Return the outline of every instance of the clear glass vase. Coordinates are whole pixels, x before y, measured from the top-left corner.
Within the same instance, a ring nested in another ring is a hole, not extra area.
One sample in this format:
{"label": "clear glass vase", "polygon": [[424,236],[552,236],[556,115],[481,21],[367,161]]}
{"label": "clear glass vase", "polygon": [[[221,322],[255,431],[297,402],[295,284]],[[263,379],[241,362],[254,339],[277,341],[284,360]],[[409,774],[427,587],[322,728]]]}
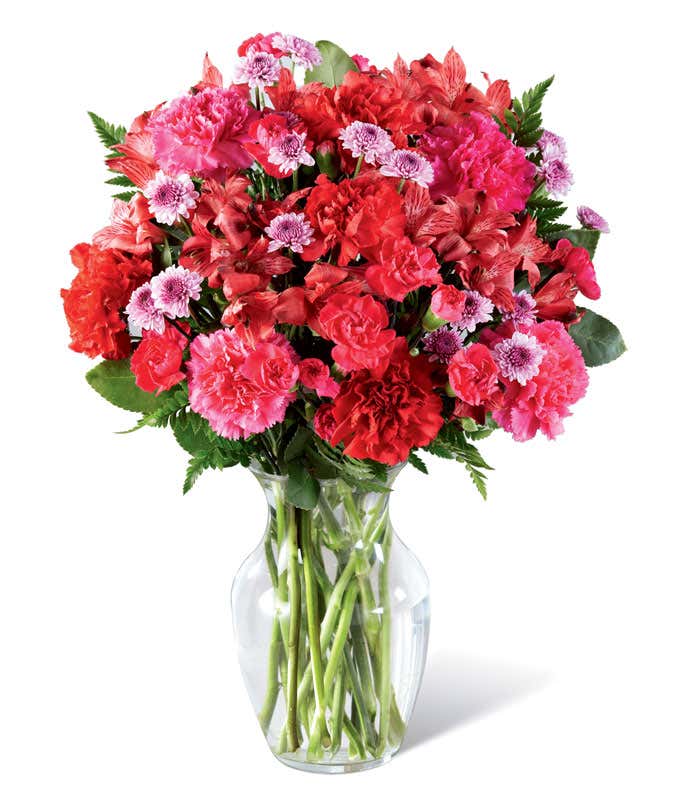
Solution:
{"label": "clear glass vase", "polygon": [[[232,610],[239,660],[246,687],[271,750],[280,761],[298,769],[328,773],[357,771],[386,763],[400,747],[417,696],[425,664],[429,626],[429,586],[423,567],[394,533],[388,511],[389,492],[355,492],[341,480],[321,481],[317,506],[308,512],[286,502],[286,478],[253,470],[267,498],[268,518],[263,540],[241,566],[232,588]],[[391,486],[399,470],[392,469],[387,483]]]}

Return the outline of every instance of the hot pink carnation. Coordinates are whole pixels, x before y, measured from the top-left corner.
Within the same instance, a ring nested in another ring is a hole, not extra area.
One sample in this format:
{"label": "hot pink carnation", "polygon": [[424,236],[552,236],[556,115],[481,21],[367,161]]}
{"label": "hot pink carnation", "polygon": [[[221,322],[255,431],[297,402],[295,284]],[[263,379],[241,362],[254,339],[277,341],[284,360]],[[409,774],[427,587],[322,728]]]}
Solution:
{"label": "hot pink carnation", "polygon": [[197,413],[206,418],[214,431],[225,438],[240,438],[264,431],[283,419],[288,406],[295,398],[294,388],[298,378],[298,369],[295,352],[282,334],[274,333],[260,341],[246,340],[235,329],[223,329],[208,335],[198,335],[192,343],[190,360],[187,364],[190,406]]}
{"label": "hot pink carnation", "polygon": [[484,191],[495,200],[499,210],[514,212],[523,210],[534,185],[535,166],[526,159],[524,150],[508,140],[491,117],[473,111],[468,117],[451,127],[438,126],[422,137],[421,150],[434,167],[434,180],[430,186],[430,195],[436,200],[443,196],[456,196],[466,189],[471,188]]}
{"label": "hot pink carnation", "polygon": [[532,326],[528,331],[545,350],[538,374],[522,386],[517,382],[508,383],[503,398],[502,406],[492,414],[498,424],[513,435],[515,440],[524,441],[533,438],[539,430],[552,439],[563,431],[562,419],[570,415],[569,407],[585,395],[588,382],[588,377],[581,352],[560,321],[546,321]]}
{"label": "hot pink carnation", "polygon": [[245,151],[242,144],[249,140],[248,128],[258,114],[237,89],[206,88],[196,94],[179,97],[152,115],[148,127],[152,136],[154,155],[164,172],[174,176],[185,172],[194,176],[222,178],[228,173],[251,165],[253,157]]}

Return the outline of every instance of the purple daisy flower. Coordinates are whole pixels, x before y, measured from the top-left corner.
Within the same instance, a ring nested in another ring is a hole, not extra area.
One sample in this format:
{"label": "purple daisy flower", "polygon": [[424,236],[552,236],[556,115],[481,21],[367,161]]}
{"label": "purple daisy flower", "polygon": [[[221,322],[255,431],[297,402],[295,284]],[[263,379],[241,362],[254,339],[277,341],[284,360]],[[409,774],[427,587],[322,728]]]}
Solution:
{"label": "purple daisy flower", "polygon": [[447,365],[455,353],[462,349],[465,336],[464,332],[445,325],[432,332],[425,335],[423,339],[423,347],[424,351],[431,354],[430,361],[438,361]]}
{"label": "purple daisy flower", "polygon": [[165,319],[162,311],[156,307],[152,294],[151,284],[147,282],[136,289],[132,294],[129,302],[125,310],[131,324],[142,330],[150,330],[160,334],[165,330]]}
{"label": "purple daisy flower", "polygon": [[303,213],[285,213],[274,218],[265,230],[266,234],[271,238],[268,249],[271,252],[286,247],[297,253],[302,253],[303,247],[311,243],[314,231]]}
{"label": "purple daisy flower", "polygon": [[280,61],[270,53],[258,51],[255,47],[251,47],[245,56],[240,58],[235,71],[235,83],[246,83],[252,88],[270,86],[278,81],[281,68]]}
{"label": "purple daisy flower", "polygon": [[322,57],[320,52],[314,44],[306,40],[293,35],[286,35],[276,34],[272,40],[272,45],[276,48],[283,51],[291,60],[295,64],[301,66],[304,70],[308,70],[318,65],[322,62]]}
{"label": "purple daisy flower", "polygon": [[200,297],[202,277],[198,274],[180,266],[171,266],[154,277],[150,282],[152,297],[157,308],[170,318],[185,317],[189,315],[189,303],[190,299],[196,300]]}
{"label": "purple daisy flower", "polygon": [[150,211],[160,223],[171,225],[177,222],[180,217],[188,218],[190,209],[195,208],[198,194],[189,175],[183,173],[174,178],[159,171],[153,179],[148,182],[143,192],[148,201]]}
{"label": "purple daisy flower", "polygon": [[475,331],[477,325],[487,322],[492,319],[492,315],[494,306],[491,300],[481,295],[478,291],[470,290],[465,290],[466,297],[462,317],[456,324],[460,330],[465,330],[471,333]]}
{"label": "purple daisy flower", "polygon": [[341,131],[339,137],[343,144],[343,148],[350,150],[354,158],[363,157],[367,163],[372,164],[378,161],[386,161],[394,147],[387,131],[374,124],[360,121],[355,121]]}
{"label": "purple daisy flower", "polygon": [[552,159],[543,162],[539,170],[539,174],[544,178],[546,190],[553,196],[562,196],[566,194],[573,183],[573,176],[565,160],[559,159]]}
{"label": "purple daisy flower", "polygon": [[512,311],[503,311],[503,319],[513,321],[519,324],[533,324],[536,320],[536,302],[532,295],[525,289],[513,295],[514,306]]}
{"label": "purple daisy flower", "polygon": [[566,142],[562,137],[548,130],[544,130],[537,144],[542,156],[542,160],[561,159],[566,159],[567,155]]}
{"label": "purple daisy flower", "polygon": [[498,366],[502,376],[511,381],[516,381],[522,386],[538,374],[540,366],[546,352],[542,345],[533,337],[520,332],[515,332],[512,337],[497,344],[492,351],[492,355]]}
{"label": "purple daisy flower", "polygon": [[423,187],[427,187],[434,180],[434,172],[431,163],[421,155],[408,149],[391,151],[380,169],[380,173],[387,176],[399,177],[406,180],[410,180]]}
{"label": "purple daisy flower", "polygon": [[269,162],[278,166],[284,174],[291,173],[298,168],[302,164],[310,166],[314,165],[314,160],[305,148],[306,132],[298,133],[294,131],[290,131],[276,140],[269,150],[268,155]]}
{"label": "purple daisy flower", "polygon": [[610,228],[606,220],[594,210],[586,206],[579,206],[577,209],[577,218],[578,220],[584,228],[598,231],[604,233],[609,233]]}

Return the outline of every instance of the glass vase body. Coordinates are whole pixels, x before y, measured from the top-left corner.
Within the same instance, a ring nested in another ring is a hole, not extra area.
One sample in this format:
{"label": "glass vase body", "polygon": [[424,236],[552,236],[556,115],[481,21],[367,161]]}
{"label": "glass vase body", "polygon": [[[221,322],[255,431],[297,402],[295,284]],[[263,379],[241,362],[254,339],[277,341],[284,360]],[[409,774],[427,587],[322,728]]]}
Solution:
{"label": "glass vase body", "polygon": [[358,492],[341,480],[319,480],[319,496],[315,508],[303,511],[287,501],[287,478],[253,470],[266,496],[267,520],[263,539],[239,569],[232,588],[232,613],[240,667],[251,700],[270,748],[280,761],[295,768],[318,772],[350,772],[373,767],[388,761],[400,748],[419,688],[425,665],[429,627],[429,586],[423,567],[394,532],[389,513],[389,491],[399,470],[391,469],[384,492]]}

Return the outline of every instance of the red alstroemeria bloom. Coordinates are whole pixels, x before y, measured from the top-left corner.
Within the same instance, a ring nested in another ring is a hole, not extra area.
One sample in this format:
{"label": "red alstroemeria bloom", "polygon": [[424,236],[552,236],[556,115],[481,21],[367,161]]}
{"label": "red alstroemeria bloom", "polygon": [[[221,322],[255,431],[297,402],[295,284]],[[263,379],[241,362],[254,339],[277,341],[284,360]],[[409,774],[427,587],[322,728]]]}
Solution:
{"label": "red alstroemeria bloom", "polygon": [[506,81],[497,81],[490,86],[486,95],[467,81],[465,66],[460,56],[451,48],[441,63],[430,54],[421,59],[413,61],[408,66],[400,57],[396,59],[392,72],[384,70],[388,80],[402,91],[415,105],[415,116],[427,129],[438,125],[450,125],[456,123],[472,111],[490,113],[492,107],[509,106],[510,94]]}
{"label": "red alstroemeria bloom", "polygon": [[467,190],[454,198],[444,197],[443,202],[437,206],[427,225],[427,231],[431,232],[436,238],[435,248],[445,261],[458,261],[474,251],[486,257],[494,256],[508,247],[508,230],[516,225],[516,221],[512,213],[498,209],[495,201],[485,193],[472,190]]}
{"label": "red alstroemeria bloom", "polygon": [[[405,339],[399,337],[391,355],[379,369],[354,371],[341,385],[339,395],[332,404],[332,416],[336,426],[330,440],[333,446],[343,442],[345,454],[361,459],[369,458],[391,466],[404,461],[413,448],[427,445],[436,437],[442,425],[442,401],[435,391],[432,376],[433,366],[425,356],[411,356]],[[319,428],[323,433],[331,423],[325,418]]]}
{"label": "red alstroemeria bloom", "polygon": [[164,238],[164,232],[151,221],[152,216],[149,210],[147,200],[141,193],[137,193],[128,203],[118,199],[114,199],[111,215],[111,223],[102,229],[93,236],[93,243],[101,249],[114,248],[135,255],[142,255],[150,253],[153,244],[161,242]]}
{"label": "red alstroemeria bloom", "polygon": [[126,135],[124,143],[116,145],[112,148],[122,156],[107,158],[106,164],[109,169],[125,175],[137,186],[143,188],[153,178],[160,168],[154,156],[152,136],[146,127],[152,112],[145,112],[135,119]]}
{"label": "red alstroemeria bloom", "polygon": [[224,250],[217,263],[216,269],[210,282],[210,286],[216,286],[218,281],[221,281],[225,297],[232,299],[248,292],[266,289],[270,284],[272,276],[288,273],[295,265],[290,258],[276,251],[269,252],[267,238],[259,238],[242,251]]}
{"label": "red alstroemeria bloom", "polygon": [[314,261],[338,246],[338,264],[345,266],[361,254],[369,258],[385,238],[400,238],[404,236],[405,221],[400,194],[389,180],[373,175],[360,176],[355,179],[347,179],[335,185],[326,175],[321,175],[309,196],[304,212],[316,232],[314,241],[304,249],[302,256],[307,261]]}
{"label": "red alstroemeria bloom", "polygon": [[521,224],[516,228],[510,230],[508,234],[508,242],[510,250],[518,257],[517,266],[527,273],[528,280],[532,290],[540,280],[539,263],[550,261],[552,253],[550,246],[536,236],[536,220],[527,214]]}
{"label": "red alstroemeria bloom", "polygon": [[212,180],[206,180],[201,187],[201,197],[196,210],[196,218],[202,225],[206,226],[210,223],[222,232],[226,241],[231,248],[238,249],[242,248],[248,244],[252,236],[249,224],[248,210],[252,200],[247,192],[250,182],[246,177],[238,175],[229,176],[223,183]]}
{"label": "red alstroemeria bloom", "polygon": [[335,343],[331,356],[344,371],[374,368],[390,355],[396,334],[394,330],[388,329],[389,319],[385,307],[371,296],[361,297],[335,294],[328,299],[318,316],[318,324],[322,336]]}
{"label": "red alstroemeria bloom", "polygon": [[165,391],[185,379],[186,375],[181,370],[183,359],[183,352],[188,343],[188,339],[174,327],[167,324],[164,332],[160,334],[153,331],[144,331],[142,340],[132,355],[130,362],[130,369],[135,376],[135,380],[138,387],[145,391],[159,393]]}
{"label": "red alstroemeria bloom", "polygon": [[93,358],[100,355],[108,359],[122,359],[129,355],[131,346],[126,322],[121,316],[121,311],[127,304],[133,291],[150,278],[152,271],[151,260],[139,257],[130,257],[115,249],[103,250],[93,245],[82,243],[72,249],[71,258],[78,271],[70,287],[61,291],[65,313],[70,329],[72,341],[70,347]]}
{"label": "red alstroemeria bloom", "polygon": [[543,320],[559,320],[567,324],[575,322],[578,318],[575,300],[578,290],[574,274],[562,271],[553,275],[533,296],[536,302],[537,316]]}
{"label": "red alstroemeria bloom", "polygon": [[413,245],[409,239],[405,237],[401,239],[388,239],[381,245],[376,258],[366,270],[366,280],[371,289],[380,296],[402,302],[408,293],[423,286],[433,286],[442,282],[438,263],[430,248]]}
{"label": "red alstroemeria bloom", "polygon": [[584,248],[575,246],[567,239],[559,240],[553,253],[553,262],[558,262],[564,271],[573,274],[578,288],[584,296],[593,300],[600,299],[601,291],[596,279],[594,267],[587,250]]}
{"label": "red alstroemeria bloom", "polygon": [[470,254],[456,264],[456,271],[467,288],[476,290],[489,299],[501,310],[511,311],[514,305],[513,297],[514,273],[518,257],[510,251],[501,251],[498,255],[485,257],[477,254]]}

